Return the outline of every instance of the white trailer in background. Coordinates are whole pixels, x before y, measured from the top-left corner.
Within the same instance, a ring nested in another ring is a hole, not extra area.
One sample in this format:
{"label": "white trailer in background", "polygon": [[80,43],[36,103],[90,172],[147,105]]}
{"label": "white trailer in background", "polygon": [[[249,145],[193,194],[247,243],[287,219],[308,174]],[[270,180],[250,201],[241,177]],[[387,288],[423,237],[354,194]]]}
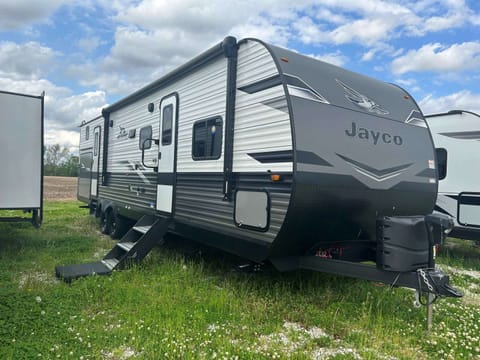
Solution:
{"label": "white trailer in background", "polygon": [[445,113],[434,114],[425,116],[433,137],[436,150],[439,169],[439,188],[435,211],[452,216],[455,221],[455,226],[450,236],[473,240],[480,241],[480,115],[472,112],[461,110],[455,110]]}
{"label": "white trailer in background", "polygon": [[[0,91],[0,162],[1,166],[0,177],[0,221],[31,221],[34,226],[40,226],[43,213],[43,140],[44,106],[44,94],[36,96]],[[9,212],[3,210],[22,210],[26,216],[19,216],[17,211]]]}

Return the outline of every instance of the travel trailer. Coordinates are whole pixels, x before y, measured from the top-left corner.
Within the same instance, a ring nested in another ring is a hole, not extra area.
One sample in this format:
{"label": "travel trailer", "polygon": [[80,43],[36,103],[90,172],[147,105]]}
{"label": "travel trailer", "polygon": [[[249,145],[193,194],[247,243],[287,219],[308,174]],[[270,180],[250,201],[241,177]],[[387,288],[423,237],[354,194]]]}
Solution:
{"label": "travel trailer", "polygon": [[91,182],[98,185],[97,196],[85,199],[102,221],[102,231],[117,237],[128,231],[101,262],[57,267],[57,275],[67,281],[90,274],[107,274],[131,260],[139,260],[167,233],[173,233],[243,257],[255,263],[270,262],[281,271],[303,268],[384,282],[446,296],[462,296],[448,285],[449,277],[434,268],[433,246],[440,243],[452,224],[448,216],[431,216],[437,193],[437,173],[433,143],[423,115],[410,95],[400,88],[257,40],[227,37],[224,41],[170,73],[103,110],[103,122],[96,119],[81,126],[81,142],[86,141],[85,127],[98,128],[99,140],[94,147],[98,155]]}
{"label": "travel trailer", "polygon": [[425,116],[433,137],[436,150],[439,172],[439,186],[438,195],[435,207],[436,212],[451,216],[456,222],[450,236],[473,240],[480,243],[480,115],[469,111],[459,110],[454,110],[446,113],[440,113]]}
{"label": "travel trailer", "polygon": [[[1,91],[0,92],[0,161],[2,168],[0,172],[0,221],[10,222],[29,221],[36,227],[41,225],[43,214],[43,134],[44,112],[44,94],[37,96]],[[13,212],[3,210],[18,210]]]}

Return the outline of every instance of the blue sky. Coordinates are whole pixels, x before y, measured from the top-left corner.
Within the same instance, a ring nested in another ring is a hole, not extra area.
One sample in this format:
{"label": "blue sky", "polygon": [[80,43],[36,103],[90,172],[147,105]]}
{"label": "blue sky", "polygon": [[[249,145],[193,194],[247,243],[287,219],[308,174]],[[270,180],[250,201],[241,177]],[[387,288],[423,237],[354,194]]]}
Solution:
{"label": "blue sky", "polygon": [[97,116],[102,108],[152,81],[230,35],[240,38],[255,37],[382,80],[398,84],[411,93],[425,113],[462,109],[480,112],[480,2],[476,0],[406,0],[390,1],[368,0],[240,0],[236,1],[214,0],[134,0],[46,0],[42,1],[20,0],[0,0],[0,90],[39,94],[46,91],[46,140],[48,144],[60,143],[74,148],[78,143],[77,127],[81,122]]}

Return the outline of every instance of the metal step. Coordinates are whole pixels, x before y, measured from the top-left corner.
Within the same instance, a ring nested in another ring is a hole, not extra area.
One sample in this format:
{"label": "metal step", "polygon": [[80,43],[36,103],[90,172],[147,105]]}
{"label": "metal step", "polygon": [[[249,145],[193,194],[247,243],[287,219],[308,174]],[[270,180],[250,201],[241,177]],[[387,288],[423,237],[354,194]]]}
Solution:
{"label": "metal step", "polygon": [[101,263],[105,265],[108,269],[112,270],[116,267],[119,262],[119,260],[115,258],[110,258],[112,259],[105,259],[101,260]]}
{"label": "metal step", "polygon": [[119,269],[123,268],[133,260],[138,261],[142,260],[166,233],[172,218],[161,218],[147,215],[142,217],[106,255],[100,262],[95,263],[64,266],[60,266],[56,268],[57,277],[61,278],[67,282],[71,282],[73,279],[94,274],[102,275],[109,274],[115,269]]}
{"label": "metal step", "polygon": [[145,226],[133,226],[133,228],[134,230],[139,232],[143,234],[147,233],[151,228],[153,226],[147,225],[143,225]]}
{"label": "metal step", "polygon": [[129,251],[130,251],[135,244],[136,243],[132,242],[127,241],[125,242],[119,242],[118,241],[117,246],[128,252]]}
{"label": "metal step", "polygon": [[101,262],[96,262],[94,263],[80,264],[76,265],[62,266],[58,266],[55,268],[56,276],[61,279],[68,283],[75,279],[91,275],[107,275],[111,273],[111,269]]}

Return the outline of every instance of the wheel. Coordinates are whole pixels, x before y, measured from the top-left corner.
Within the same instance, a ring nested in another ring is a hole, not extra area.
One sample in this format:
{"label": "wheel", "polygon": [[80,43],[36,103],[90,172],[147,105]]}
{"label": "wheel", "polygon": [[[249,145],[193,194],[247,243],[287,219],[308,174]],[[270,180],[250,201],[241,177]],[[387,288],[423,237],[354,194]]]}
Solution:
{"label": "wheel", "polygon": [[95,218],[100,218],[102,214],[102,210],[100,206],[96,206],[95,209],[95,213],[94,211]]}
{"label": "wheel", "polygon": [[89,213],[89,215],[94,215],[96,211],[96,208],[92,201],[90,201],[88,205]]}
{"label": "wheel", "polygon": [[100,229],[102,234],[110,235],[110,222],[109,218],[111,217],[111,211],[107,211],[105,214],[105,212],[101,212],[100,217]]}
{"label": "wheel", "polygon": [[128,228],[128,221],[124,218],[123,217],[118,215],[111,212],[110,211],[111,216],[110,229],[110,236],[114,239],[118,239],[120,238],[127,232]]}

